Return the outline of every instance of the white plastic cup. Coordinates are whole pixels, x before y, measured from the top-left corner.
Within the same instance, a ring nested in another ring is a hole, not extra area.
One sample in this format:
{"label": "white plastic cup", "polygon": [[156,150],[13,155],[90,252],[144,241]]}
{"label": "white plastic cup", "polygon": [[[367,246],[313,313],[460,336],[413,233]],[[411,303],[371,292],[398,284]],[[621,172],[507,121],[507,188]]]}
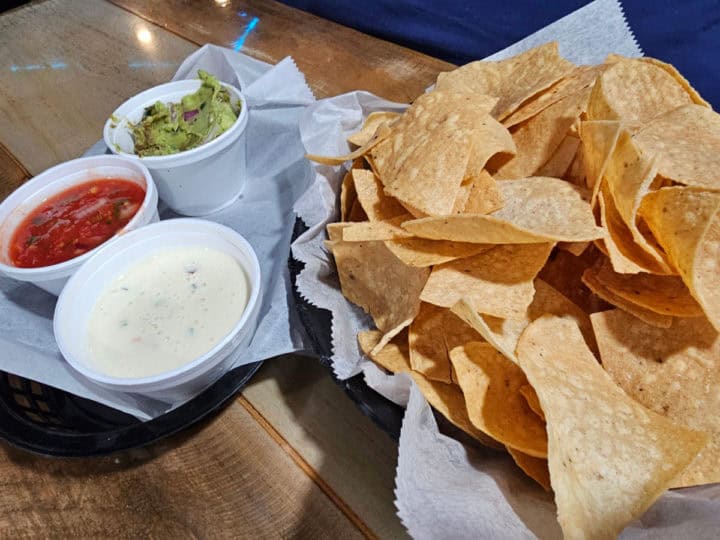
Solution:
{"label": "white plastic cup", "polygon": [[219,210],[230,204],[239,197],[245,184],[246,152],[246,128],[248,120],[247,106],[244,97],[236,87],[222,83],[229,92],[233,101],[240,100],[241,108],[237,121],[226,131],[214,139],[198,147],[171,155],[140,157],[134,153],[134,145],[129,124],[139,122],[145,109],[158,101],[166,103],[179,102],[183,96],[193,93],[201,86],[201,80],[182,80],[168,83],[151,88],[129,99],[119,107],[105,124],[103,134],[106,145],[116,154],[142,162],[151,171],[161,198],[174,212],[189,216],[202,216]]}
{"label": "white plastic cup", "polygon": [[[54,315],[54,334],[60,351],[71,367],[92,382],[112,390],[139,394],[170,403],[175,403],[192,398],[216,380],[229,369],[251,340],[257,326],[260,304],[261,274],[258,260],[250,244],[234,230],[213,222],[197,219],[170,219],[134,231],[105,246],[89,259],[68,282],[58,300]],[[174,247],[184,247],[193,245],[212,248],[225,252],[237,260],[246,275],[249,288],[248,301],[243,314],[231,331],[212,349],[190,362],[173,370],[147,377],[137,378],[122,378],[99,373],[94,368],[88,345],[88,325],[91,313],[100,294],[122,273],[132,265],[161,250]]]}
{"label": "white plastic cup", "polygon": [[12,236],[23,220],[47,199],[74,186],[90,181],[106,178],[120,178],[139,184],[145,191],[145,197],[138,211],[123,229],[105,243],[111,242],[122,234],[159,220],[157,207],[158,203],[158,194],[149,170],[139,162],[116,156],[103,155],[76,159],[55,166],[29,180],[7,197],[0,205],[0,273],[17,281],[29,282],[57,296],[71,275],[103,245],[70,260],[53,265],[35,268],[20,268],[13,265],[9,253]]}

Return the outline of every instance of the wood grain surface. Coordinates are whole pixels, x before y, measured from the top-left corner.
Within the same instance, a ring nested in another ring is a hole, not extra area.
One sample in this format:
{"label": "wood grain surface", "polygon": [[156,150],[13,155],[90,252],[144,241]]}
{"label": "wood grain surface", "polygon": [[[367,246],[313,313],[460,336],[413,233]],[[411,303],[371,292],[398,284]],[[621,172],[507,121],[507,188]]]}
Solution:
{"label": "wood grain surface", "polygon": [[329,376],[327,370],[312,360],[295,356],[287,356],[265,364],[243,392],[247,399],[323,479],[329,488],[348,505],[375,534],[382,538],[407,538],[406,533],[395,513],[394,496],[395,469],[397,464],[397,445],[369,419],[360,413],[356,406]]}
{"label": "wood grain surface", "polygon": [[232,406],[210,422],[163,443],[144,449],[91,460],[45,459],[0,446],[0,535],[4,538],[34,537],[135,538],[197,538],[220,537],[255,538],[363,538],[362,534],[342,512],[276,442],[243,406]]}
{"label": "wood grain surface", "polygon": [[232,0],[219,2],[183,0],[167,0],[160,2],[140,0],[112,0],[118,5],[198,44],[211,43],[236,48],[249,55],[273,64],[286,56],[292,56],[301,70],[305,73],[312,89],[319,98],[357,90],[367,90],[394,101],[410,102],[434,82],[439,72],[452,69],[452,65],[442,61],[299,11],[278,2],[261,0],[240,1]]}
{"label": "wood grain surface", "polygon": [[[150,448],[94,460],[51,460],[29,455],[0,444],[0,537],[34,536],[195,537],[369,537],[401,538],[407,535],[395,514],[393,489],[397,452],[395,443],[362,415],[316,361],[290,355],[265,364],[243,394],[215,420]],[[0,16],[0,192],[5,195],[30,175],[77,156],[99,139],[106,116],[122,101],[141,90],[168,80],[186,56],[205,41],[239,48],[245,53],[271,63],[291,54],[319,98],[360,88],[400,101],[410,101],[450,65],[272,2],[149,1],[117,0],[113,4],[98,0],[48,0],[29,5]]]}
{"label": "wood grain surface", "polygon": [[113,110],[126,99],[142,90],[170,79],[183,59],[196,49],[196,45],[153,26],[125,11],[103,1],[85,0],[49,0],[28,5],[0,16],[0,140],[33,175],[57,163],[77,157],[102,137],[102,126]]}
{"label": "wood grain surface", "polygon": [[25,168],[8,150],[0,141],[0,200],[2,200],[25,181],[30,177],[30,173]]}

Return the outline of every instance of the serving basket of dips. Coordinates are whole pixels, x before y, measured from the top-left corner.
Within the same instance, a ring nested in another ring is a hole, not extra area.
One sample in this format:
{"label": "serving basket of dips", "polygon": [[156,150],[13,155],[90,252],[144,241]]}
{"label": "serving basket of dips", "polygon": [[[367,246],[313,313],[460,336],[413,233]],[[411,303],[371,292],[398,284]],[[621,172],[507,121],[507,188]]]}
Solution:
{"label": "serving basket of dips", "polygon": [[241,91],[200,70],[197,80],[177,81],[146,90],[120,106],[106,123],[104,134],[107,145],[114,154],[83,158],[56,165],[24,184],[0,204],[0,273],[15,280],[29,282],[57,296],[52,328],[59,350],[78,379],[111,391],[176,406],[161,416],[145,422],[117,410],[37,382],[0,370],[0,437],[29,450],[49,455],[95,455],[146,444],[184,428],[218,409],[246,383],[262,362],[234,366],[255,333],[260,309],[261,285],[260,265],[251,245],[231,228],[199,219],[170,219],[159,223],[158,199],[175,212],[191,216],[211,213],[235,202],[245,186],[245,131],[249,115]]}

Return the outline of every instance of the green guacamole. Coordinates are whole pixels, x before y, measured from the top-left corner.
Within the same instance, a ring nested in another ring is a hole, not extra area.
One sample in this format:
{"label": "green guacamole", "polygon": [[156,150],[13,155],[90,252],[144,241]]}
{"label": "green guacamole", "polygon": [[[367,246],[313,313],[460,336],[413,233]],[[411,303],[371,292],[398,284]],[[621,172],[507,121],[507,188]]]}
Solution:
{"label": "green guacamole", "polygon": [[142,157],[173,154],[197,147],[217,137],[231,127],[237,119],[241,106],[240,102],[232,104],[228,90],[222,86],[216,78],[203,70],[198,70],[198,76],[202,83],[201,87],[194,93],[182,97],[181,102],[165,104],[159,101],[145,109],[142,119],[137,124],[130,124],[136,154]]}

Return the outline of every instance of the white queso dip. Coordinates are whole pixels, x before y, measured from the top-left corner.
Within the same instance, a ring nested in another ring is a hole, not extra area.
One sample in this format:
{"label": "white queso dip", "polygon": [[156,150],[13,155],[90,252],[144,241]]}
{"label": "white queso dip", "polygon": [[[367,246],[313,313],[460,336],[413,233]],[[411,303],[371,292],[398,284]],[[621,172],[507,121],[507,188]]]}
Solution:
{"label": "white queso dip", "polygon": [[248,281],[244,271],[235,258],[221,251],[201,246],[190,246],[164,249],[135,263],[117,277],[99,296],[90,315],[87,332],[91,368],[102,374],[125,378],[137,378],[151,376],[172,370],[188,363],[208,352],[230,333],[241,317],[248,301]]}

